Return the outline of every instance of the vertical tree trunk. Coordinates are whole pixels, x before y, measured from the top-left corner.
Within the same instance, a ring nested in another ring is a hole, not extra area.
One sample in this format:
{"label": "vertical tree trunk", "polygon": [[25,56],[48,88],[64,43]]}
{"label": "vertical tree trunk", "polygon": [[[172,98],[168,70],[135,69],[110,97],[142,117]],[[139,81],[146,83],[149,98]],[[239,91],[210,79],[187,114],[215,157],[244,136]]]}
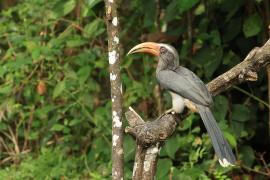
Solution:
{"label": "vertical tree trunk", "polygon": [[119,180],[123,179],[123,140],[122,119],[122,87],[120,73],[120,69],[119,34],[118,28],[119,26],[119,19],[117,13],[117,5],[116,0],[105,0],[106,8],[107,31],[108,35],[108,54],[110,74],[111,91],[112,109],[112,180]]}

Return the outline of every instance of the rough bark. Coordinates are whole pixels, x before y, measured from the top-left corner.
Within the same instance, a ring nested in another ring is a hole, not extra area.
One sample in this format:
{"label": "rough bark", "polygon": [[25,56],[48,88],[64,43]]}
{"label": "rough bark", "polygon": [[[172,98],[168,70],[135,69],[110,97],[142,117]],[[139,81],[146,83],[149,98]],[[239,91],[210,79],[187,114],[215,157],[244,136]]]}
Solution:
{"label": "rough bark", "polygon": [[150,122],[145,122],[130,106],[129,110],[125,114],[126,117],[130,126],[125,127],[125,132],[129,133],[136,138],[136,150],[134,166],[133,171],[133,175],[132,180],[149,180],[153,179],[156,173],[156,168],[158,157],[158,153],[160,149],[162,141],[163,141],[170,137],[174,131],[177,124],[177,116],[169,114],[165,114],[161,116],[154,121]]}
{"label": "rough bark", "polygon": [[[158,159],[158,153],[160,149],[162,144],[165,140],[171,136],[175,129],[176,123],[180,120],[175,117],[175,114],[164,114],[160,117],[153,121],[149,122],[144,122],[136,112],[131,108],[125,114],[129,124],[129,126],[124,130],[136,138],[137,146],[134,165],[133,172],[133,180],[143,180],[154,179],[156,171],[156,167]],[[261,47],[257,47],[250,51],[244,60],[228,71],[221,75],[216,78],[207,84],[207,86],[211,94],[214,96],[226,90],[235,84],[241,83],[245,81],[256,81],[258,77],[257,72],[266,67],[270,62],[270,39]]]}
{"label": "rough bark", "polygon": [[107,29],[108,37],[108,55],[109,63],[110,79],[111,89],[112,111],[112,179],[119,180],[123,179],[123,140],[122,117],[122,86],[120,76],[120,54],[119,31],[118,29],[119,25],[117,11],[117,5],[116,1],[110,0],[105,0],[106,10]]}

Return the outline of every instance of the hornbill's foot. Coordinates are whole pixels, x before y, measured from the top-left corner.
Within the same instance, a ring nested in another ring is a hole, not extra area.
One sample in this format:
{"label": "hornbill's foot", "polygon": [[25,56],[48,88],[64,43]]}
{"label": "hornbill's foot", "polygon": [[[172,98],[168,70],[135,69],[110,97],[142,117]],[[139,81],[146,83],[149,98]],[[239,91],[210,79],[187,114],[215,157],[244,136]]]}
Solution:
{"label": "hornbill's foot", "polygon": [[176,114],[176,113],[172,108],[170,110],[169,108],[166,112],[165,110],[165,114]]}
{"label": "hornbill's foot", "polygon": [[194,103],[187,99],[184,99],[185,106],[192,112],[198,112],[198,110]]}

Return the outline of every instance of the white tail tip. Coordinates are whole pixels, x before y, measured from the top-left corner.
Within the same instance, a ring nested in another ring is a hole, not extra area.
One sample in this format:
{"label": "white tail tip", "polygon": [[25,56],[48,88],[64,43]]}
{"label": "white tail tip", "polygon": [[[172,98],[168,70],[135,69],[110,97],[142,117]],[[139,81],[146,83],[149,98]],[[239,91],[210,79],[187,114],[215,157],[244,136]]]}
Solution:
{"label": "white tail tip", "polygon": [[220,159],[218,160],[221,166],[223,167],[234,166],[234,165],[230,163],[227,159],[223,158],[223,160]]}

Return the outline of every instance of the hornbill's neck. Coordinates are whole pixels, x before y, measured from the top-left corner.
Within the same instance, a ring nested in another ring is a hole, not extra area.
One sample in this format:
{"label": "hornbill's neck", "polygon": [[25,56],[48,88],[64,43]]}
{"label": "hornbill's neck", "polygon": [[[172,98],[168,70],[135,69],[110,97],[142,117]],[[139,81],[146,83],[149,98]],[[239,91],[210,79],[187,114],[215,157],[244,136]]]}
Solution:
{"label": "hornbill's neck", "polygon": [[174,60],[168,60],[161,57],[159,57],[158,60],[158,64],[156,69],[156,73],[157,73],[163,70],[173,70],[179,66],[179,64],[175,62],[178,62],[178,58],[177,60],[173,59]]}

